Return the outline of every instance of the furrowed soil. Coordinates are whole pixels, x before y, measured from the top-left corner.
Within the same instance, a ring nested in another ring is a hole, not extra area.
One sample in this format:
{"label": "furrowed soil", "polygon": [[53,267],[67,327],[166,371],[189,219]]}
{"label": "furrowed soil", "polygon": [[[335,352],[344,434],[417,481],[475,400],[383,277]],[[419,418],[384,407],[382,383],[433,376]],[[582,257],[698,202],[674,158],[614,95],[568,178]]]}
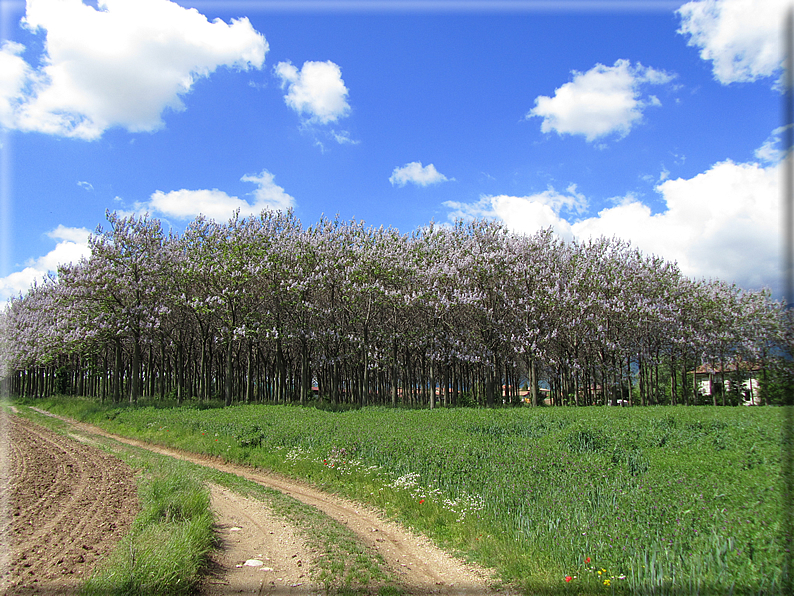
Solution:
{"label": "furrowed soil", "polygon": [[[151,444],[108,433],[97,427],[37,410],[71,424],[75,436],[85,441],[101,437],[237,475],[281,492],[316,508],[349,528],[373,557],[380,555],[406,595],[467,595],[519,593],[503,586],[497,589],[491,571],[465,563],[433,545],[428,539],[380,516],[378,512],[360,504],[321,491],[303,482],[211,457]],[[316,553],[304,544],[300,532],[275,515],[260,501],[243,497],[219,486],[210,486],[219,547],[212,555],[207,575],[200,589],[203,595],[242,593],[267,594],[323,594],[325,589],[311,581]],[[48,581],[51,589],[57,586],[57,574],[51,569],[53,558],[36,550],[43,540],[25,541],[27,557],[24,561],[45,573],[38,582]],[[27,460],[38,461],[38,457],[27,453],[36,449],[23,432],[12,437],[12,460],[21,462],[20,469],[30,465]],[[27,498],[31,512],[27,519],[38,520],[30,525],[45,524],[51,531],[68,535],[72,532],[70,524],[49,523],[47,512],[32,507],[31,498]],[[48,432],[44,433],[39,427],[12,417],[11,429],[27,428],[34,438],[46,434],[52,443],[72,442]],[[26,571],[23,560],[14,549],[11,578],[18,582]],[[64,449],[56,449],[43,466],[49,469],[63,469],[64,464],[58,462]],[[88,568],[68,567],[72,572],[62,572],[60,576],[83,577]],[[53,491],[53,482],[29,481],[41,490]],[[103,508],[105,499],[94,499],[97,510]],[[12,591],[7,594],[25,594],[34,592]],[[369,586],[376,593],[379,587]],[[94,497],[89,491],[88,501]],[[21,446],[17,448],[17,435]]]}
{"label": "furrowed soil", "polygon": [[40,594],[73,594],[83,580],[90,575],[95,565],[105,557],[128,530],[138,510],[134,471],[120,460],[94,447],[76,442],[21,418],[0,413],[3,435],[0,439],[6,446],[0,464],[4,471],[0,489],[0,570],[0,594],[13,595]]}

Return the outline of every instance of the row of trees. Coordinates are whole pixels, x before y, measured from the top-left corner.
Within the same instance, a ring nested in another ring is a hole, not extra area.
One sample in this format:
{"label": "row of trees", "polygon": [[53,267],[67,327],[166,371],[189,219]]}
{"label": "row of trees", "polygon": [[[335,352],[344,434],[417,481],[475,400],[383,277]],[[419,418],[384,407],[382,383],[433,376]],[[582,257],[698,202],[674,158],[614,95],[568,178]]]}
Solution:
{"label": "row of trees", "polygon": [[785,338],[784,310],[766,291],[746,291],[720,281],[692,280],[682,275],[676,265],[644,254],[614,237],[566,244],[547,230],[528,236],[510,234],[496,222],[478,221],[447,227],[430,226],[408,235],[389,229],[366,228],[363,222],[324,219],[305,230],[291,212],[264,211],[259,217],[235,218],[222,224],[199,216],[182,235],[165,234],[158,219],[108,214],[108,228],[91,236],[91,257],[65,267],[8,304],[0,319],[5,377],[15,393],[30,395],[71,392],[117,401],[142,397],[236,401],[305,402],[315,393],[332,402],[430,405],[475,402],[490,405],[518,399],[518,386],[526,382],[534,405],[543,386],[557,403],[595,404],[635,398],[641,403],[699,403],[700,397],[691,371],[705,362],[722,370],[738,360],[769,368]]}

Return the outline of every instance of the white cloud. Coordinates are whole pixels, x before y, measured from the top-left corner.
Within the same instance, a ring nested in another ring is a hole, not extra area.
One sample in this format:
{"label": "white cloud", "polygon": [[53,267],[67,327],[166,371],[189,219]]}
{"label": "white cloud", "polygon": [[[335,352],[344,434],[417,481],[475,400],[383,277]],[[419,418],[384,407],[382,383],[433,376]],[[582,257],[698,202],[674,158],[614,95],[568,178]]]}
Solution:
{"label": "white cloud", "polygon": [[496,218],[501,220],[513,231],[519,233],[532,234],[542,229],[550,227],[561,237],[571,241],[573,237],[571,225],[560,213],[564,211],[568,213],[581,213],[587,206],[586,198],[576,191],[576,185],[571,184],[567,190],[567,194],[558,193],[550,186],[546,191],[532,195],[519,197],[505,195],[481,197],[477,203],[470,204],[448,201],[443,204],[452,210],[449,215],[450,219]]}
{"label": "white cloud", "polygon": [[[219,19],[210,22],[195,9],[187,9],[167,0],[98,0],[98,10],[77,0],[28,0],[23,24],[33,32],[46,32],[45,53],[41,60],[42,66],[34,70],[17,60],[20,47],[4,47],[0,60],[14,69],[7,77],[11,83],[0,83],[0,113],[5,127],[85,139],[97,139],[108,127],[119,126],[133,132],[156,130],[163,125],[162,114],[166,108],[177,110],[185,109],[180,97],[190,91],[196,79],[208,76],[220,66],[242,69],[261,68],[268,46],[263,36],[255,31],[247,19],[232,20],[230,25]],[[24,98],[20,98],[20,80],[26,85]],[[4,106],[10,103],[13,109],[3,117]]]}
{"label": "white cloud", "polygon": [[57,271],[58,266],[78,261],[83,257],[88,257],[90,253],[88,245],[88,239],[91,232],[84,228],[68,228],[60,225],[46,235],[55,240],[59,240],[54,249],[45,255],[28,261],[25,268],[0,279],[0,300],[4,301],[14,296],[26,293],[35,281],[40,281],[50,271]]}
{"label": "white cloud", "polygon": [[648,106],[658,106],[662,103],[653,95],[643,100],[640,87],[645,84],[661,85],[672,81],[674,75],[638,64],[633,67],[628,60],[619,60],[611,67],[598,64],[584,73],[573,71],[573,80],[556,89],[554,97],[540,96],[535,99],[535,106],[526,117],[542,117],[541,131],[545,133],[556,131],[559,135],[570,134],[582,134],[589,141],[615,133],[624,136],[641,120],[643,111]]}
{"label": "white cloud", "polygon": [[192,219],[200,214],[217,221],[223,221],[231,217],[234,211],[239,209],[242,216],[255,215],[266,209],[285,210],[294,206],[294,198],[285,192],[283,188],[275,184],[273,175],[265,170],[258,175],[246,175],[241,178],[242,181],[251,182],[257,185],[257,189],[251,193],[255,199],[252,203],[219,190],[189,190],[183,189],[166,193],[159,190],[152,194],[148,204],[136,206],[138,211],[150,210],[164,215],[182,219]]}
{"label": "white cloud", "polygon": [[74,243],[83,246],[87,246],[88,238],[91,233],[90,231],[84,228],[70,228],[59,224],[57,228],[46,233],[47,236],[55,240],[60,240]]}
{"label": "white cloud", "polygon": [[653,253],[677,262],[685,274],[696,277],[717,277],[749,287],[777,285],[779,269],[780,221],[779,166],[764,167],[754,163],[737,164],[731,161],[716,163],[707,171],[689,179],[668,180],[656,187],[667,207],[664,212],[652,214],[648,207],[636,201],[601,211],[598,216],[573,224],[572,228],[577,237],[617,235],[629,240],[646,253]]}
{"label": "white cloud", "polygon": [[6,40],[0,47],[0,126],[9,127],[13,126],[15,110],[24,97],[23,89],[30,74],[31,70],[25,61],[19,55],[25,50],[23,45]]}
{"label": "white cloud", "polygon": [[351,109],[346,99],[349,92],[342,79],[340,67],[331,61],[322,62],[306,61],[299,71],[291,62],[279,62],[274,69],[275,74],[281,79],[282,90],[286,88],[285,101],[290,108],[313,123],[327,124],[347,115]]}
{"label": "white cloud", "polygon": [[85,181],[78,181],[77,184],[79,186],[85,190],[90,192],[94,190],[94,189],[93,185],[89,182]]}
{"label": "white cloud", "polygon": [[760,78],[772,76],[781,68],[782,56],[781,38],[785,11],[791,4],[790,0],[699,0],[687,3],[680,7],[677,12],[681,19],[681,26],[678,32],[689,37],[688,45],[699,47],[701,59],[712,62],[714,78],[722,84],[753,81]]}
{"label": "white cloud", "polygon": [[436,170],[433,164],[423,167],[421,162],[411,162],[402,167],[395,167],[389,179],[392,185],[403,186],[410,182],[419,186],[425,186],[451,180]]}
{"label": "white cloud", "polygon": [[355,145],[361,142],[358,140],[353,140],[350,136],[350,132],[342,130],[341,131],[331,130],[330,134],[335,141],[340,144],[351,144]]}
{"label": "white cloud", "polygon": [[690,179],[665,180],[655,188],[666,205],[665,211],[653,214],[649,206],[629,195],[616,205],[602,210],[595,216],[576,220],[570,215],[563,217],[560,210],[565,200],[584,205],[584,198],[577,194],[561,198],[551,189],[542,194],[525,197],[487,197],[474,204],[446,204],[452,211],[450,218],[467,212],[472,216],[500,218],[513,232],[529,233],[550,225],[563,239],[616,236],[627,240],[647,254],[656,254],[670,261],[677,261],[683,273],[693,277],[718,277],[751,288],[766,286],[779,287],[779,249],[780,241],[779,198],[780,164],[763,167],[759,164],[724,161],[714,165],[708,170]]}
{"label": "white cloud", "polygon": [[287,194],[283,188],[274,183],[274,175],[264,170],[258,175],[246,175],[241,178],[242,181],[250,182],[257,184],[258,188],[252,193],[255,199],[254,204],[257,213],[264,207],[270,208],[276,210],[286,210],[294,206],[294,198]]}
{"label": "white cloud", "polygon": [[191,219],[200,214],[219,221],[227,219],[235,209],[249,210],[250,206],[247,202],[239,198],[230,196],[224,192],[217,189],[207,190],[192,190],[182,189],[166,193],[159,190],[152,194],[148,206],[152,210],[161,214],[181,219]]}
{"label": "white cloud", "polygon": [[778,163],[783,157],[781,137],[789,125],[776,128],[772,132],[762,145],[754,151],[754,155],[759,161],[771,164]]}

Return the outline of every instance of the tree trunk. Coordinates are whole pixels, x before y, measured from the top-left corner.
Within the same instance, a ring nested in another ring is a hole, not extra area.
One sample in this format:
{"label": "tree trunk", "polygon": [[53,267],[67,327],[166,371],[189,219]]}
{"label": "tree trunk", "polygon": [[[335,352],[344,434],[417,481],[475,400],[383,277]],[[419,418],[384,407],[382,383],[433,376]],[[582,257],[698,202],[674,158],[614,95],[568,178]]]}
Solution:
{"label": "tree trunk", "polygon": [[696,359],[694,365],[693,373],[692,396],[692,405],[697,405],[697,397],[698,397],[696,373],[698,367]]}
{"label": "tree trunk", "polygon": [[122,392],[121,386],[122,366],[122,349],[120,341],[115,342],[115,364],[113,374],[113,400],[114,404],[120,403],[122,398],[121,396]]}
{"label": "tree trunk", "polygon": [[308,343],[305,337],[301,337],[300,346],[301,344],[301,375],[300,402],[302,406],[307,402],[311,388],[310,389],[309,372],[309,358]]}
{"label": "tree trunk", "polygon": [[148,384],[147,393],[147,397],[150,401],[153,398],[155,390],[155,383],[154,366],[153,349],[151,344],[148,351],[147,378],[147,386]]}
{"label": "tree trunk", "polygon": [[531,398],[531,403],[533,407],[538,407],[538,398],[539,390],[537,370],[537,364],[536,360],[533,356],[530,361],[529,369]]}
{"label": "tree trunk", "polygon": [[458,406],[458,398],[460,389],[459,385],[460,381],[460,374],[459,365],[452,364],[452,387],[451,406]]}
{"label": "tree trunk", "polygon": [[361,407],[365,406],[369,397],[369,356],[368,329],[364,326],[363,347],[363,372],[361,380],[361,387],[359,403]]}
{"label": "tree trunk", "polygon": [[164,400],[165,396],[167,359],[166,357],[165,345],[161,337],[160,343],[161,361],[160,367],[159,392],[159,399]]}
{"label": "tree trunk", "polygon": [[253,391],[253,357],[252,353],[253,347],[249,341],[248,347],[247,360],[246,383],[246,394],[245,399],[246,403],[251,403]]}
{"label": "tree trunk", "polygon": [[[684,352],[682,356],[682,374],[681,399],[682,405],[687,405],[687,394],[686,385],[688,378],[686,362],[686,353]],[[694,378],[693,381],[694,384]]]}
{"label": "tree trunk", "polygon": [[721,390],[722,406],[726,406],[725,383],[725,369],[724,356],[722,352],[720,353],[721,381]]}
{"label": "tree trunk", "polygon": [[140,393],[140,370],[141,358],[140,337],[138,333],[133,333],[133,349],[132,360],[130,400],[131,404],[137,403]]}
{"label": "tree trunk", "polygon": [[430,360],[430,408],[431,410],[436,407],[436,390],[435,367],[433,364],[433,360]]}
{"label": "tree trunk", "polygon": [[224,388],[224,406],[230,406],[232,402],[233,378],[233,342],[231,336],[227,340],[225,365]]}
{"label": "tree trunk", "polygon": [[276,401],[279,403],[286,403],[286,383],[287,385],[286,376],[286,366],[281,339],[280,335],[276,340],[277,352],[276,354],[277,358],[277,390]]}
{"label": "tree trunk", "polygon": [[199,400],[206,400],[208,395],[207,389],[206,376],[206,340],[202,334],[201,340],[198,387],[198,396]]}
{"label": "tree trunk", "polygon": [[764,388],[761,392],[764,397],[764,405],[767,406],[769,405],[769,391],[767,391],[766,368],[766,361],[761,363],[761,382]]}
{"label": "tree trunk", "polygon": [[637,378],[638,394],[640,406],[645,406],[645,390],[644,369],[642,361],[640,357],[638,357],[638,374]]}
{"label": "tree trunk", "polygon": [[485,381],[486,387],[486,403],[489,408],[493,408],[495,403],[495,386],[496,368],[495,363],[493,368],[489,367],[486,373],[486,377]]}
{"label": "tree trunk", "polygon": [[398,394],[398,356],[397,343],[396,339],[393,339],[392,344],[392,385],[391,389],[392,407],[396,407]]}
{"label": "tree trunk", "polygon": [[333,404],[337,404],[339,402],[340,392],[340,377],[338,368],[338,364],[335,359],[332,366],[331,395],[331,400]]}
{"label": "tree trunk", "polygon": [[175,355],[176,383],[177,383],[176,388],[177,404],[181,405],[184,395],[183,396],[185,378],[184,365],[185,367],[184,360],[183,348],[181,343],[177,343]]}
{"label": "tree trunk", "polygon": [[449,406],[450,400],[450,368],[448,364],[443,367],[443,380],[444,390],[443,405],[445,408]]}

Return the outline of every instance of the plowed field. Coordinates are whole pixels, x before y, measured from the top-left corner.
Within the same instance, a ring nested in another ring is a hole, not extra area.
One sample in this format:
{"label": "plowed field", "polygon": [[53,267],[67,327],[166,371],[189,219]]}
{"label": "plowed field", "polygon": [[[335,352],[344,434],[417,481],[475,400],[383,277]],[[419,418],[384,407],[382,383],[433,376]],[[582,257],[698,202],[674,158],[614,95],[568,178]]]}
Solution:
{"label": "plowed field", "polygon": [[72,594],[81,580],[89,576],[96,563],[108,554],[128,529],[138,510],[133,470],[118,459],[96,448],[70,439],[17,417],[0,415],[6,436],[0,438],[6,445],[4,482],[0,483],[0,552],[0,594],[14,595],[31,594]]}

